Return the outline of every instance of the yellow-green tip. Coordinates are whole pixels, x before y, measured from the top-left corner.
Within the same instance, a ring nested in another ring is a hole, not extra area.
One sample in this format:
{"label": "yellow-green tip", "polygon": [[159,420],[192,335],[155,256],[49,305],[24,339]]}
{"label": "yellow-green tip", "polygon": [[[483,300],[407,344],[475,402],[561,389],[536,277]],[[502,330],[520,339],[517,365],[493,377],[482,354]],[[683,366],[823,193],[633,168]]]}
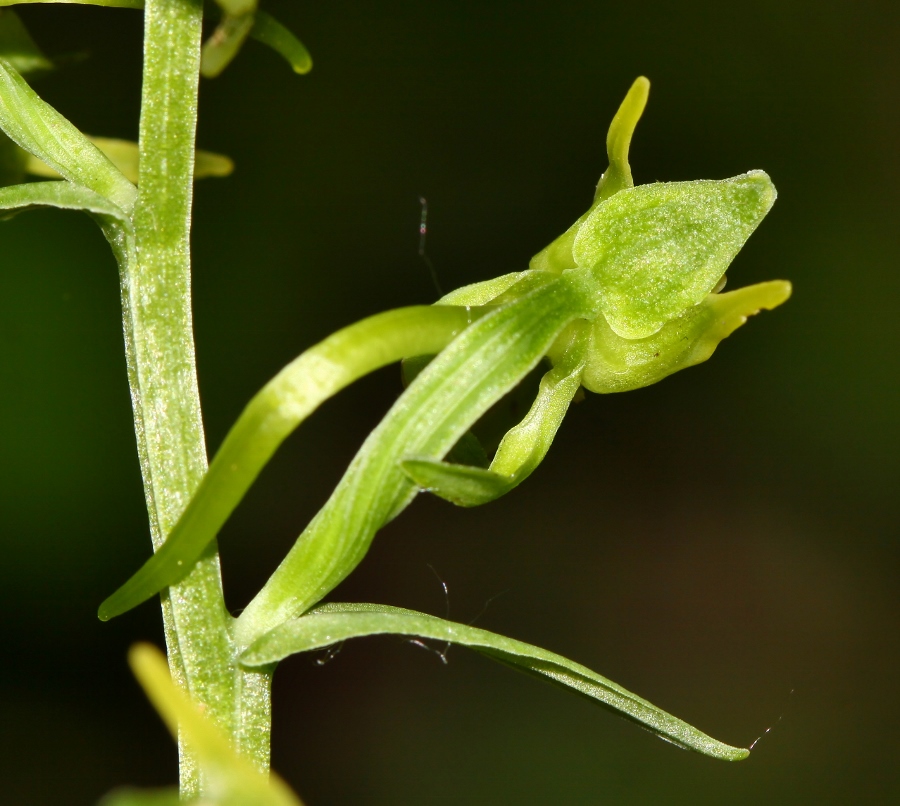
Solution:
{"label": "yellow-green tip", "polygon": [[146,694],[174,737],[182,739],[196,757],[210,791],[217,791],[223,795],[221,802],[248,804],[259,806],[303,806],[278,775],[262,773],[234,749],[229,739],[172,680],[165,657],[154,645],[143,643],[133,645],[128,654],[129,665]]}
{"label": "yellow-green tip", "polygon": [[645,109],[649,94],[650,82],[646,77],[640,76],[635,80],[615,114],[608,131],[606,143],[609,167],[600,179],[595,195],[595,203],[610,197],[620,190],[634,186],[628,159],[630,144],[637,124]]}
{"label": "yellow-green tip", "polygon": [[646,77],[640,76],[634,82],[623,100],[612,121],[607,136],[607,150],[610,164],[619,166],[630,174],[628,163],[628,155],[630,143],[637,124],[643,113],[649,96],[650,82]]}

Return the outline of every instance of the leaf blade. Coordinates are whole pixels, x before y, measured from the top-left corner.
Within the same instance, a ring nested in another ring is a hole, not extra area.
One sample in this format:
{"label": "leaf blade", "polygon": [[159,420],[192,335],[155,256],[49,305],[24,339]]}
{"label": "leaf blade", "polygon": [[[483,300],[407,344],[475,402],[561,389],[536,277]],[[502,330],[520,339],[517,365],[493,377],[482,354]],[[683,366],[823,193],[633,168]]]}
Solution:
{"label": "leaf blade", "polygon": [[114,217],[123,222],[127,220],[123,211],[108,199],[86,188],[75,185],[68,181],[57,181],[25,183],[0,188],[0,209],[26,209],[36,207],[51,207],[78,210]]}
{"label": "leaf blade", "polygon": [[200,69],[201,75],[207,78],[214,78],[220,75],[237,55],[254,26],[254,14],[250,12],[239,15],[225,14],[213,33],[207,41],[203,44]]}
{"label": "leaf blade", "polygon": [[36,156],[72,183],[86,188],[110,200],[127,213],[131,212],[137,197],[137,189],[88,138],[69,121],[38,96],[16,70],[6,60],[0,59],[0,128],[23,149]]}
{"label": "leaf blade", "polygon": [[512,490],[515,485],[511,477],[502,475],[485,468],[467,465],[459,465],[439,460],[411,458],[400,461],[401,467],[406,474],[422,491],[431,493],[458,506],[469,508],[492,502]]}
{"label": "leaf blade", "polygon": [[320,606],[275,628],[252,644],[240,657],[244,665],[254,667],[274,663],[292,654],[326,647],[352,638],[385,634],[406,635],[465,646],[509,665],[552,681],[616,711],[676,745],[721,760],[740,761],[749,755],[749,750],[722,743],[582,665],[542,648],[478,628],[399,608],[369,604],[330,604]]}

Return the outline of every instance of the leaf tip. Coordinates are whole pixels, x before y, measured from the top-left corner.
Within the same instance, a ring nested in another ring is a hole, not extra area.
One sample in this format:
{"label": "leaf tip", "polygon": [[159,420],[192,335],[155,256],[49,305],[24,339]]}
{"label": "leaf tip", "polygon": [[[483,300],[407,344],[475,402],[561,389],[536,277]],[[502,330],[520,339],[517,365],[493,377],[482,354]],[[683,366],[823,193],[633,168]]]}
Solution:
{"label": "leaf tip", "polygon": [[228,156],[198,149],[195,153],[194,178],[198,178],[215,177],[219,178],[229,176],[234,171],[235,165],[234,161]]}
{"label": "leaf tip", "polygon": [[313,66],[312,60],[308,53],[306,53],[306,57],[292,62],[291,66],[295,74],[304,75],[310,72]]}
{"label": "leaf tip", "polygon": [[105,599],[100,605],[98,609],[98,616],[99,620],[106,622],[126,612],[135,606],[140,602],[123,602],[122,589],[121,587]]}

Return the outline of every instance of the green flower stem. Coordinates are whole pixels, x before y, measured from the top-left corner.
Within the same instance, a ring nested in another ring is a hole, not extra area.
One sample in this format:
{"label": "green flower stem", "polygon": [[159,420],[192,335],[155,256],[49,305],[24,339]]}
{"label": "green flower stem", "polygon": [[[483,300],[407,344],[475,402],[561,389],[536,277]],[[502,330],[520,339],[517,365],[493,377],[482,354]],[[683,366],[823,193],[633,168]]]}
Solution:
{"label": "green flower stem", "polygon": [[[123,308],[130,382],[138,443],[154,548],[160,548],[206,471],[206,457],[197,384],[191,320],[189,242],[202,12],[201,0],[148,0],[145,7],[144,75],[140,132],[140,189],[134,211],[135,259],[123,278]],[[217,550],[213,542],[187,577],[162,596],[164,627],[173,677],[258,767],[267,768],[269,739],[268,674],[245,673],[237,667],[230,632],[230,617],[225,609]],[[181,790],[185,796],[200,794],[201,782],[196,761],[181,742]],[[244,720],[242,705],[245,698],[256,710]]]}

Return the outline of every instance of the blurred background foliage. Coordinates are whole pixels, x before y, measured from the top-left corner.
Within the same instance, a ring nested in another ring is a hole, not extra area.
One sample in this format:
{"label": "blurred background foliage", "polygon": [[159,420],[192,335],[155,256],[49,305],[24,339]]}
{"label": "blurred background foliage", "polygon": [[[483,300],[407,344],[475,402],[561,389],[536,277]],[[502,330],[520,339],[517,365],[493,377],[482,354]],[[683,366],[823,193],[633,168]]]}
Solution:
{"label": "blurred background foliage", "polygon": [[[651,100],[631,150],[636,182],[720,178],[761,167],[773,176],[781,199],[729,271],[732,287],[781,276],[795,282],[795,298],[729,339],[709,363],[636,393],[587,399],[570,414],[546,462],[530,481],[496,504],[467,512],[424,496],[379,536],[367,560],[335,595],[445,613],[445,600],[430,563],[450,587],[450,617],[468,622],[498,593],[477,624],[555,650],[583,662],[727,742],[747,745],[772,726],[749,760],[733,766],[681,752],[576,698],[454,648],[448,663],[396,638],[354,642],[323,667],[307,656],[285,662],[275,680],[274,766],[312,804],[810,804],[895,803],[900,795],[896,734],[900,551],[895,490],[900,452],[898,209],[900,181],[900,6],[887,0],[774,0],[726,5],[716,2],[301,2],[271,0],[263,5],[303,38],[316,60],[313,73],[298,79],[275,54],[252,42],[220,78],[202,84],[199,146],[234,157],[234,175],[196,185],[194,305],[200,381],[211,452],[251,395],[290,358],[332,331],[370,313],[437,297],[417,249],[420,194],[430,202],[428,250],[445,289],[519,269],[585,209],[602,169],[605,127],[635,75],[651,77]],[[149,543],[127,393],[114,263],[95,225],[77,214],[41,210],[0,224],[0,423],[0,608],[5,615],[0,670],[0,762],[6,803],[89,804],[114,785],[171,783],[176,751],[125,668],[125,648],[137,638],[161,642],[158,608],[150,605],[103,626],[95,607],[148,553]],[[342,393],[286,444],[224,531],[221,543],[230,608],[245,605],[328,493],[364,436],[400,392],[399,373],[391,368]],[[87,133],[134,139],[139,111],[141,18],[138,12],[65,6],[22,6],[20,13],[45,53],[80,57],[35,84],[39,92]]]}

